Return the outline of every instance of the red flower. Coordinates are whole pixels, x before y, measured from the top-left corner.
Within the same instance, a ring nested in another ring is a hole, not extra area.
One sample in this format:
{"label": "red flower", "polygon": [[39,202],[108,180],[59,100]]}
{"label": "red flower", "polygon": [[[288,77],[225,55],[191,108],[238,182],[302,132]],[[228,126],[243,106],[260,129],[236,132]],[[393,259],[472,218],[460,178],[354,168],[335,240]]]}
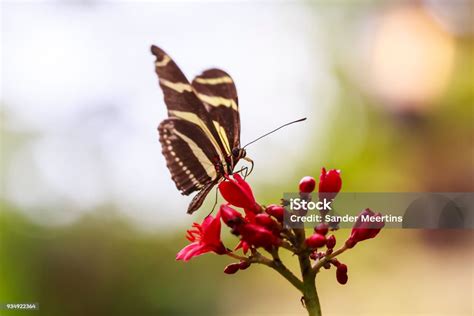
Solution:
{"label": "red flower", "polygon": [[281,242],[279,238],[274,235],[271,231],[261,226],[250,223],[242,225],[240,232],[242,236],[242,240],[248,244],[257,247],[262,247],[266,249],[270,249],[274,246],[278,246]]}
{"label": "red flower", "polygon": [[248,250],[250,249],[250,245],[246,242],[242,240],[241,240],[234,249],[234,250],[238,250],[238,249],[242,248],[243,253],[246,254],[247,254]]}
{"label": "red flower", "polygon": [[322,168],[320,176],[319,189],[319,199],[322,200],[325,198],[328,200],[334,199],[338,192],[341,190],[342,182],[340,175],[340,171],[335,169],[329,170],[327,173],[325,168]]}
{"label": "red flower", "polygon": [[235,206],[243,208],[257,213],[260,211],[260,206],[256,202],[250,186],[239,174],[234,174],[232,180],[228,175],[225,181],[222,181],[219,185],[219,189],[222,195],[226,201]]}
{"label": "red flower", "polygon": [[208,216],[203,220],[202,224],[194,223],[193,225],[193,229],[187,231],[187,239],[192,242],[192,243],[183,248],[176,256],[176,260],[188,261],[192,258],[208,252],[214,252],[218,254],[225,254],[227,251],[220,238],[221,225],[220,218],[220,213],[218,213],[216,217]]}
{"label": "red flower", "polygon": [[240,213],[229,206],[225,204],[222,204],[220,208],[219,212],[221,215],[223,222],[228,226],[233,229],[240,225],[244,223],[244,219],[241,213]]}
{"label": "red flower", "polygon": [[273,204],[268,206],[267,207],[265,211],[266,211],[266,213],[272,216],[280,222],[283,222],[285,210],[283,207],[278,205]]}
{"label": "red flower", "polygon": [[384,226],[385,223],[383,222],[381,213],[375,213],[369,209],[364,209],[358,216],[357,220],[352,229],[351,235],[345,244],[348,248],[352,248],[359,242],[367,239],[374,238],[380,231]]}
{"label": "red flower", "polygon": [[278,235],[281,227],[276,221],[272,219],[270,215],[264,213],[260,213],[255,216],[254,221],[257,224],[266,228],[271,231],[277,235]]}

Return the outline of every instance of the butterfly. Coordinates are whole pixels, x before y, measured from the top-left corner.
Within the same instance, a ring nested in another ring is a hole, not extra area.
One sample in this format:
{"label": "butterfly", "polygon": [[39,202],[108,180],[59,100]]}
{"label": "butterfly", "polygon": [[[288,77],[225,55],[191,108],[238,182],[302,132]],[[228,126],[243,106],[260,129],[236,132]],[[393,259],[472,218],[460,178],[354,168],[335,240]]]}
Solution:
{"label": "butterfly", "polygon": [[152,45],[151,52],[156,57],[155,64],[155,69],[167,108],[168,117],[158,125],[159,139],[162,147],[162,151],[172,178],[181,194],[188,195],[197,191],[188,208],[187,212],[192,213],[198,209],[214,186],[224,179],[226,175],[231,175],[240,159],[245,159],[251,162],[246,156],[246,151],[240,145],[240,124],[238,100],[236,88],[232,78],[225,71],[218,69],[208,69],[198,76],[190,83],[171,57],[159,47]]}

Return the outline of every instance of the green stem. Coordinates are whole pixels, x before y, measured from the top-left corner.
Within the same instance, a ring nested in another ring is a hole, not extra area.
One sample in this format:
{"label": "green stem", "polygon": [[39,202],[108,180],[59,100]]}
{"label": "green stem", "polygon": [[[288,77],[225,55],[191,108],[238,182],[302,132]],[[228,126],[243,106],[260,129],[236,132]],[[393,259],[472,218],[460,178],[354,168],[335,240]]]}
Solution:
{"label": "green stem", "polygon": [[277,251],[272,252],[272,257],[273,255],[274,261],[264,256],[254,249],[252,256],[248,257],[240,256],[231,252],[226,254],[231,257],[242,261],[246,261],[252,263],[256,263],[265,265],[275,270],[286,279],[294,286],[303,293],[303,282],[296,277],[282,262],[280,259]]}
{"label": "green stem", "polygon": [[273,261],[267,258],[262,255],[257,253],[251,257],[250,262],[260,263],[270,267],[276,271],[286,279],[294,286],[303,293],[303,282],[296,277],[281,261],[277,255]]}
{"label": "green stem", "polygon": [[315,270],[313,270],[309,256],[308,251],[303,251],[306,249],[305,242],[305,234],[304,227],[300,229],[294,229],[295,234],[297,243],[301,251],[298,254],[298,258],[302,277],[303,281],[303,296],[304,304],[309,316],[321,316],[321,309],[319,299],[316,288],[315,280],[316,274]]}

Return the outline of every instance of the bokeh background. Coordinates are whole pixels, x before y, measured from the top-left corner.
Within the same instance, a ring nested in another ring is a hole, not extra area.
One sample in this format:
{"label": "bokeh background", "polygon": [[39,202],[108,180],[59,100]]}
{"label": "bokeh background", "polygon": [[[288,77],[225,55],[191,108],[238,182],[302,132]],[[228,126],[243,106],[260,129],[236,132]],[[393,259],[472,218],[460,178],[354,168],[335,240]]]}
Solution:
{"label": "bokeh background", "polygon": [[[238,88],[242,126],[242,144],[289,120],[307,116],[308,120],[264,139],[247,149],[257,166],[249,179],[261,204],[278,202],[284,192],[294,191],[301,176],[318,176],[321,166],[342,169],[344,192],[369,192],[471,192],[474,188],[473,106],[474,76],[474,2],[466,0],[384,1],[251,1],[215,2],[54,0],[46,1],[1,1],[1,123],[0,302],[39,302],[39,312],[0,311],[0,315],[24,314],[53,316],[118,315],[305,315],[298,292],[267,267],[256,266],[229,277],[221,272],[230,259],[209,255],[184,263],[174,261],[176,252],[185,245],[184,230],[207,214],[213,202],[210,197],[201,212],[190,217],[184,213],[190,198],[180,196],[169,176],[158,141],[156,126],[167,115],[155,74],[149,46],[154,43],[168,51],[189,78],[212,66],[222,68],[232,75]],[[323,310],[327,315],[473,315],[473,231],[391,230],[361,245],[340,258],[349,265],[349,283],[340,287],[332,270],[322,272],[317,281]],[[340,230],[336,234],[341,242],[350,231]],[[293,269],[298,268],[294,258],[285,257]],[[225,243],[231,247],[235,240],[226,234]]]}

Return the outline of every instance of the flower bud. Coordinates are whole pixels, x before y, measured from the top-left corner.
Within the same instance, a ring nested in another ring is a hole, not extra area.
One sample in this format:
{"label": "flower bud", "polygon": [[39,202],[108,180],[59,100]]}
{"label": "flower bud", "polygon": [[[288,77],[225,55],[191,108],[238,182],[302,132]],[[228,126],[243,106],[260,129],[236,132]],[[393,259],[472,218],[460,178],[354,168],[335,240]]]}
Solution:
{"label": "flower bud", "polygon": [[314,178],[309,176],[306,176],[302,178],[299,184],[299,191],[305,193],[310,193],[314,191],[316,184],[316,182]]}
{"label": "flower bud", "polygon": [[261,213],[262,214],[257,214],[255,217],[255,223],[264,227],[270,230],[275,233],[278,233],[279,229],[279,225],[267,214]]}
{"label": "flower bud", "polygon": [[248,223],[241,226],[240,232],[242,236],[242,240],[256,247],[262,247],[266,249],[270,249],[274,246],[280,246],[281,240],[277,237],[269,230],[261,226],[254,224]]}
{"label": "flower bud", "polygon": [[314,229],[315,232],[322,235],[326,235],[327,234],[329,229],[329,225],[326,223],[319,223]]}
{"label": "flower bud", "polygon": [[246,261],[241,261],[239,264],[239,268],[240,270],[244,270],[248,268],[251,264],[250,262]]}
{"label": "flower bud", "polygon": [[343,285],[347,283],[348,279],[347,270],[347,265],[343,264],[339,264],[337,267],[336,272],[336,277],[338,282]]}
{"label": "flower bud", "polygon": [[229,274],[235,274],[240,268],[240,263],[234,263],[227,265],[224,270],[224,273]]}
{"label": "flower bud", "polygon": [[338,192],[341,190],[342,182],[340,175],[340,171],[335,169],[330,170],[326,172],[326,168],[322,168],[320,176],[319,189],[319,199],[322,200],[325,198],[328,200],[334,199]]}
{"label": "flower bud", "polygon": [[324,257],[326,255],[322,252],[318,252],[314,251],[310,254],[310,258],[314,260],[316,260]]}
{"label": "flower bud", "polygon": [[334,235],[332,235],[327,238],[326,245],[328,249],[333,249],[335,247],[336,243],[336,239]]}
{"label": "flower bud", "polygon": [[265,209],[266,213],[272,216],[278,220],[279,222],[283,222],[285,210],[282,206],[276,205],[272,204],[274,205],[270,205]]}
{"label": "flower bud", "polygon": [[[375,213],[369,209],[366,209],[360,213],[355,224],[354,225],[352,230],[351,235],[345,244],[347,248],[351,248],[355,246],[359,242],[367,239],[374,238],[378,234],[385,224],[382,219],[382,215],[379,213]],[[361,217],[369,217],[374,221],[363,221]]]}
{"label": "flower bud", "polygon": [[273,219],[268,214],[260,213],[255,216],[255,222],[260,225],[270,229],[275,223]]}
{"label": "flower bud", "polygon": [[325,236],[322,235],[317,233],[315,233],[309,237],[305,240],[306,245],[311,248],[318,248],[322,247],[326,244],[326,240]]}
{"label": "flower bud", "polygon": [[357,242],[350,238],[347,241],[346,239],[345,246],[350,249],[351,248],[353,248],[356,244]]}
{"label": "flower bud", "polygon": [[221,217],[224,223],[228,226],[232,228],[236,226],[241,225],[244,221],[243,217],[240,213],[229,206],[225,204],[221,205],[219,212],[220,210]]}

